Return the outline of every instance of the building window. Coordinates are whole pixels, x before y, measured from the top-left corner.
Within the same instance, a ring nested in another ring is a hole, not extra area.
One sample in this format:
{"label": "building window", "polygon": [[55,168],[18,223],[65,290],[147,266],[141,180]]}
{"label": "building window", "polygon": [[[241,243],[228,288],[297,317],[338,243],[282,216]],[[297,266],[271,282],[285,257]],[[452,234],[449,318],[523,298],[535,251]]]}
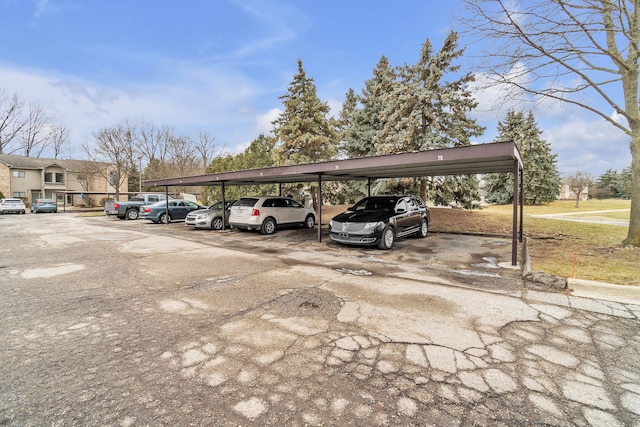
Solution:
{"label": "building window", "polygon": [[13,197],[15,198],[19,198],[26,199],[26,192],[13,192]]}
{"label": "building window", "polygon": [[56,173],[55,175],[56,183],[64,183],[64,174],[62,173]]}
{"label": "building window", "polygon": [[52,183],[53,181],[53,174],[50,172],[45,172],[45,183]]}
{"label": "building window", "polygon": [[19,170],[13,170],[12,172],[12,176],[16,178],[24,178],[25,176],[25,171]]}

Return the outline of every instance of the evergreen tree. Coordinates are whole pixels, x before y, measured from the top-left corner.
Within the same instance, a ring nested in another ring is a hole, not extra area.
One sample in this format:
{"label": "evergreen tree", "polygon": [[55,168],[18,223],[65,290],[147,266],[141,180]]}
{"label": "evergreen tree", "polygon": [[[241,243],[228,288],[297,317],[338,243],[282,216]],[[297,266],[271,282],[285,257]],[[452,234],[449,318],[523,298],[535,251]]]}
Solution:
{"label": "evergreen tree", "polygon": [[[541,139],[541,133],[531,112],[525,117],[523,112],[508,111],[505,122],[499,122],[497,141],[513,141],[519,149],[524,166],[523,184],[524,192],[524,203],[533,204],[549,203],[557,198],[561,180],[556,164],[557,155],[552,153],[548,142]],[[485,188],[487,195],[487,201],[494,203],[509,203],[513,201],[513,176],[509,174],[490,174],[485,177]]]}
{"label": "evergreen tree", "polygon": [[391,67],[387,58],[382,56],[373,71],[373,77],[366,81],[361,94],[357,99],[360,105],[353,113],[350,123],[344,133],[345,151],[348,158],[358,158],[379,155],[376,145],[377,141],[377,135],[384,127],[383,115],[389,101],[396,78],[396,73]]}
{"label": "evergreen tree", "polygon": [[337,158],[347,158],[346,149],[347,132],[351,124],[358,105],[358,99],[353,89],[350,88],[347,92],[338,118],[334,122],[334,126],[339,137],[338,152]]}
{"label": "evergreen tree", "polygon": [[[464,50],[458,48],[458,35],[452,31],[447,37],[440,51],[435,53],[431,42],[427,39],[422,47],[420,58],[416,64],[400,67],[397,72],[398,77],[393,84],[391,93],[381,116],[384,124],[381,131],[377,133],[374,139],[378,154],[390,154],[441,148],[447,148],[470,145],[471,137],[483,135],[484,128],[466,115],[476,107],[477,103],[468,89],[468,84],[474,80],[471,72],[447,81],[448,76],[457,75],[461,66],[454,64],[462,55]],[[455,177],[448,177],[445,181],[451,188],[452,202],[470,208],[472,199],[478,196],[478,181],[475,175]],[[420,195],[426,199],[429,184],[435,182],[424,177],[418,178]]]}
{"label": "evergreen tree", "polygon": [[613,198],[618,197],[618,188],[619,175],[615,169],[609,169],[602,175],[597,180],[595,185],[593,191],[590,191],[590,195],[593,195],[594,197],[602,199],[607,198]]}
{"label": "evergreen tree", "polygon": [[620,175],[617,186],[619,198],[631,199],[632,191],[632,169],[630,165],[629,167],[623,169]]}
{"label": "evergreen tree", "polygon": [[631,173],[631,169],[629,166],[620,173],[613,169],[610,169],[599,177],[593,190],[589,194],[601,199],[608,198],[615,198],[626,199],[630,198],[632,181]]}
{"label": "evergreen tree", "polygon": [[469,73],[450,81],[444,80],[447,76],[456,75],[459,71],[460,66],[453,63],[463,55],[463,49],[458,49],[458,35],[452,31],[446,39],[441,50],[435,53],[429,39],[423,44],[420,58],[416,64],[400,67],[398,71],[399,78],[395,82],[381,117],[385,126],[375,135],[377,154],[391,154],[438,148],[446,148],[470,145],[470,137],[483,135],[484,128],[466,115],[478,105],[467,87],[473,80],[473,75]]}
{"label": "evergreen tree", "polygon": [[[206,173],[210,174],[271,167],[275,165],[275,160],[273,156],[273,151],[275,144],[275,139],[261,134],[241,153],[235,155],[219,156],[214,159],[207,168]],[[277,187],[273,184],[262,184],[264,185],[232,186],[225,188],[225,198],[228,200],[236,199],[245,195],[264,195],[275,194]],[[221,186],[202,188],[203,198],[209,201],[217,201],[221,200]]]}
{"label": "evergreen tree", "polygon": [[334,159],[337,153],[337,133],[327,117],[330,109],[327,103],[321,102],[317,95],[316,87],[312,78],[308,78],[303,68],[302,61],[298,58],[298,72],[294,77],[288,88],[288,93],[279,97],[283,102],[285,110],[277,119],[272,122],[274,126],[273,132],[279,144],[276,150],[276,158],[279,165],[301,164]]}

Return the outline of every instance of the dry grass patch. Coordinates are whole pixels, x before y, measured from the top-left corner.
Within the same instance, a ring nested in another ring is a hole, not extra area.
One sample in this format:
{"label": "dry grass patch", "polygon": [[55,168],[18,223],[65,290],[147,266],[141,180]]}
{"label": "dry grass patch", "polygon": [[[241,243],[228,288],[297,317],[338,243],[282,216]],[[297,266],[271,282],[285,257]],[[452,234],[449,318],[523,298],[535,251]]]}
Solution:
{"label": "dry grass patch", "polygon": [[[524,233],[529,239],[529,249],[533,270],[564,277],[571,277],[573,272],[574,252],[576,256],[575,277],[581,279],[640,286],[640,248],[622,247],[621,243],[627,235],[627,227],[566,221],[554,219],[530,217],[531,212],[560,213],[552,208],[555,202],[538,210],[525,206]],[[474,232],[511,235],[512,225],[512,206],[492,206],[486,209],[478,211],[469,211],[454,209],[431,209],[433,231],[448,232]],[[596,210],[607,209],[606,204],[599,204]],[[564,210],[565,203],[560,203],[560,211]],[[609,209],[621,209],[617,205]]]}

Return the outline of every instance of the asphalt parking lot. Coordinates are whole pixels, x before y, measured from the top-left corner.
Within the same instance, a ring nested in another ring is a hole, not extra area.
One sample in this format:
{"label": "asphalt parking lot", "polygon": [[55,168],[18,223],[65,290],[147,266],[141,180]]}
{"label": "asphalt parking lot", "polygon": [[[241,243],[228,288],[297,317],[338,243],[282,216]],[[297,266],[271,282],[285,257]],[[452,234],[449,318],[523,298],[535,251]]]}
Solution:
{"label": "asphalt parking lot", "polygon": [[338,246],[327,239],[317,243],[315,230],[287,229],[270,236],[232,231],[189,230],[181,223],[166,225],[101,217],[81,217],[68,213],[0,217],[0,425],[32,426],[51,425],[210,425],[217,426],[424,425],[453,426],[492,425],[640,426],[640,306],[527,286],[510,266],[511,242],[509,238],[431,234],[425,239],[402,239],[389,251]]}

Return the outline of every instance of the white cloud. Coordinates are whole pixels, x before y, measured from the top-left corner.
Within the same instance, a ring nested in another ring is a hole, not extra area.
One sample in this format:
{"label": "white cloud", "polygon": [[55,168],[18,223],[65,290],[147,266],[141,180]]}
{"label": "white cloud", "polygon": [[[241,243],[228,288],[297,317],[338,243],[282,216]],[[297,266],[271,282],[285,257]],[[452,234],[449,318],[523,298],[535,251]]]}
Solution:
{"label": "white cloud", "polygon": [[[16,93],[23,101],[40,105],[50,115],[69,129],[71,145],[79,146],[84,142],[91,139],[93,133],[103,127],[110,126],[125,119],[136,121],[143,118],[147,121],[171,126],[179,133],[190,133],[200,130],[206,130],[224,143],[235,144],[237,140],[250,140],[255,137],[253,127],[255,114],[250,106],[257,94],[254,82],[234,73],[224,73],[202,67],[179,64],[169,71],[169,75],[158,81],[138,82],[129,82],[124,85],[110,86],[48,71],[32,69],[21,69],[0,64],[0,80],[6,93]],[[244,134],[237,135],[239,128]]]}
{"label": "white cloud", "polygon": [[572,118],[560,124],[550,127],[544,132],[543,136],[549,143],[553,152],[558,154],[558,167],[563,175],[570,175],[579,170],[591,173],[596,177],[600,175],[610,168],[619,171],[631,165],[631,155],[629,149],[630,137],[611,124],[601,119],[589,121],[581,118]]}
{"label": "white cloud", "polygon": [[[469,89],[478,103],[477,108],[472,112],[471,116],[479,120],[492,119],[502,120],[507,114],[508,110],[525,111],[533,108],[533,103],[528,95],[511,84],[503,83],[499,83],[497,77],[486,73],[477,73],[475,76],[475,81],[469,84]],[[527,71],[522,64],[517,64],[508,74],[505,78],[518,84],[526,86],[528,80]]]}
{"label": "white cloud", "polygon": [[36,3],[36,7],[34,11],[34,18],[37,18],[44,14],[54,12],[57,10],[55,6],[51,4],[52,3],[48,0],[37,0]]}
{"label": "white cloud", "polygon": [[272,122],[278,118],[282,112],[282,110],[278,108],[272,108],[267,112],[256,117],[256,127],[258,134],[263,134],[268,135],[272,133],[273,127]]}

